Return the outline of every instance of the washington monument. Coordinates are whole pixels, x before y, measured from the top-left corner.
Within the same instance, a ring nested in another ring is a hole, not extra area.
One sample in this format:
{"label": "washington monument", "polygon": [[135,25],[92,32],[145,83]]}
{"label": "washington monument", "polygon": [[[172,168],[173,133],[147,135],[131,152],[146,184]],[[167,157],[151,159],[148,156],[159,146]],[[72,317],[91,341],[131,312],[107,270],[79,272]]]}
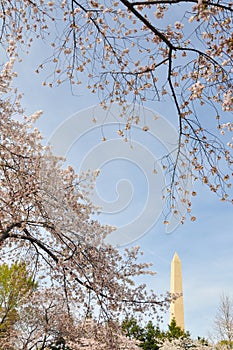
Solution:
{"label": "washington monument", "polygon": [[177,253],[175,253],[172,260],[171,265],[171,274],[170,289],[170,293],[173,294],[180,294],[177,299],[171,302],[170,309],[170,324],[173,319],[175,319],[177,326],[179,326],[183,331],[184,329],[184,308],[183,299],[182,278],[182,268],[180,259]]}

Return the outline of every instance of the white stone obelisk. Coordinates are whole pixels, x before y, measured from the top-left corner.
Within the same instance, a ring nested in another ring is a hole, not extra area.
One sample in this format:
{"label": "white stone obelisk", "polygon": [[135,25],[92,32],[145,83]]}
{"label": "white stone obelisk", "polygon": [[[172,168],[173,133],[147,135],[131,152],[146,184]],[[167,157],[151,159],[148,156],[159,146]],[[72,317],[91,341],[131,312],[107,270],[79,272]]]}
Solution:
{"label": "white stone obelisk", "polygon": [[183,331],[184,329],[184,307],[183,298],[182,277],[182,270],[181,261],[177,253],[175,253],[172,260],[171,265],[171,274],[170,289],[170,293],[173,294],[181,294],[175,300],[171,301],[170,310],[170,324],[173,319],[175,319],[176,323],[176,325],[180,327]]}

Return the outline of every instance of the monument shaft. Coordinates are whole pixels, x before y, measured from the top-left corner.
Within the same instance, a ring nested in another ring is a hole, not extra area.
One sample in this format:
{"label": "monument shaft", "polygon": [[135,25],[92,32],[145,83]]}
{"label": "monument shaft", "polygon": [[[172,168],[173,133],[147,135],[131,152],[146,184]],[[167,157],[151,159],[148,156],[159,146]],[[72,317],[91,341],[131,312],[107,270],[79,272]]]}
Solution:
{"label": "monument shaft", "polygon": [[171,265],[171,270],[170,293],[173,295],[179,295],[175,300],[171,301],[170,310],[170,324],[173,319],[175,319],[177,326],[179,326],[183,331],[184,329],[184,307],[183,298],[182,277],[182,268],[180,259],[177,253],[175,253],[172,260]]}

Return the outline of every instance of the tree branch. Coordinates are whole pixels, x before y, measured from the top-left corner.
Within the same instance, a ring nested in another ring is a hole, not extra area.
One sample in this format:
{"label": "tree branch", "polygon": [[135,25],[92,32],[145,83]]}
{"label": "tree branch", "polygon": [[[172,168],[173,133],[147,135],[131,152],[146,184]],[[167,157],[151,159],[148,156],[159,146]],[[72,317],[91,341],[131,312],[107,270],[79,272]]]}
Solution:
{"label": "tree branch", "polygon": [[[133,7],[134,6],[138,6],[142,5],[147,6],[161,4],[168,4],[173,5],[171,4],[186,3],[196,3],[197,5],[198,1],[196,0],[155,0],[153,1],[138,1],[131,3]],[[203,5],[213,6],[216,7],[231,11],[232,13],[233,11],[233,10],[231,6],[227,6],[217,3],[211,2],[207,0],[203,0]]]}
{"label": "tree branch", "polygon": [[128,9],[129,10],[142,22],[143,22],[148,29],[149,29],[164,42],[165,42],[168,47],[174,50],[175,50],[175,48],[172,43],[168,40],[164,34],[163,34],[158,30],[142,15],[135,9],[132,3],[131,3],[127,0],[120,0]]}
{"label": "tree branch", "polygon": [[8,237],[13,238],[19,239],[26,240],[30,242],[35,244],[44,251],[57,263],[59,262],[59,259],[52,253],[50,249],[49,249],[39,240],[34,237],[33,238],[27,230],[27,229],[22,230],[24,231],[26,235],[16,234],[14,233],[9,235]]}

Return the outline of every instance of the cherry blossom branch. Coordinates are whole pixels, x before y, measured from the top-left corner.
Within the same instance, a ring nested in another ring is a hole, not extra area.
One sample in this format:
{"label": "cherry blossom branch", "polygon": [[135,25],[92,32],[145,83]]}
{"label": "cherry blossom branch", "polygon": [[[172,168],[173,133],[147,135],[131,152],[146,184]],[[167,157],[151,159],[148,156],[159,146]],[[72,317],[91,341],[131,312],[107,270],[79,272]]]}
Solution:
{"label": "cherry blossom branch", "polygon": [[128,0],[120,0],[120,2],[124,4],[128,9],[130,11],[143,23],[144,23],[147,28],[149,29],[164,42],[165,42],[168,47],[174,49],[175,51],[175,47],[172,44],[166,37],[164,34],[163,34],[152,25],[144,16],[140,14]]}
{"label": "cherry blossom branch", "polygon": [[174,162],[173,173],[172,172],[171,182],[171,186],[173,189],[173,185],[175,181],[176,172],[177,172],[178,161],[180,156],[181,148],[181,142],[183,134],[182,121],[182,115],[175,91],[173,85],[171,77],[172,75],[172,56],[173,50],[170,48],[168,56],[169,61],[168,74],[168,78],[167,76],[168,81],[171,91],[173,99],[174,100],[177,111],[179,118],[179,133],[177,151],[176,158]]}
{"label": "cherry blossom branch", "polygon": [[8,237],[5,238],[14,238],[22,240],[25,240],[35,244],[45,252],[57,263],[59,262],[59,259],[53,254],[51,250],[44,245],[41,240],[39,240],[36,238],[31,236],[29,232],[25,229],[23,230],[26,234],[27,235],[23,235],[15,233],[8,234]]}
{"label": "cherry blossom branch", "polygon": [[[76,274],[67,267],[63,267],[63,272],[67,271],[74,279],[78,284],[95,293],[98,299],[100,297],[109,301],[125,303],[126,304],[152,305],[162,306],[163,301],[130,299],[124,298],[119,299],[106,294],[100,291],[97,291],[96,288],[92,287],[90,283],[88,284],[80,279]],[[15,233],[8,233],[16,226],[20,228],[21,224],[14,224],[9,227],[7,231],[1,236],[1,240],[9,238],[23,240],[28,241],[32,244],[37,246],[50,256],[55,263],[60,265],[62,263],[58,257],[47,247],[41,241],[36,238],[31,236],[28,230],[24,228],[23,230],[26,235],[19,234]]]}
{"label": "cherry blossom branch", "polygon": [[0,238],[0,242],[2,242],[11,236],[10,231],[13,229],[19,227],[17,228],[21,227],[22,223],[23,222],[16,222],[18,223],[14,223],[7,227],[7,229],[3,230],[2,228],[0,229],[4,232],[1,232]]}
{"label": "cherry blossom branch", "polygon": [[[168,4],[173,5],[171,4],[186,3],[198,3],[198,0],[156,0],[152,1],[148,0],[149,1],[136,1],[131,3],[133,7],[134,6],[142,6],[140,5],[147,6],[161,4]],[[221,8],[226,10],[233,11],[232,7],[229,5],[230,6],[223,5],[219,3],[215,3],[208,0],[203,0],[202,3],[204,5],[213,6]]]}
{"label": "cherry blossom branch", "polygon": [[[155,305],[162,306],[162,305],[164,301],[146,300],[139,300],[127,299],[123,298],[119,300],[117,300],[117,299],[99,291],[96,291],[92,286],[85,284],[86,283],[82,281],[76,276],[74,276],[74,278],[79,284],[92,291],[96,293],[100,296],[108,300],[112,301],[116,301],[128,304],[132,304],[130,303],[136,304],[147,305],[145,304],[153,305],[153,304]],[[73,275],[73,272],[67,269],[71,276]]]}
{"label": "cherry blossom branch", "polygon": [[[102,35],[104,39],[107,43],[111,49],[112,52],[116,58],[119,63],[120,63],[120,60],[116,51],[106,36],[103,32],[100,27],[96,21],[97,20],[94,20],[92,16],[89,16],[89,17],[91,21],[94,25],[96,27],[97,31],[98,32]],[[79,7],[86,13],[90,12],[94,12],[92,10],[88,10],[84,7],[76,0],[72,0],[72,4],[74,3]]]}

